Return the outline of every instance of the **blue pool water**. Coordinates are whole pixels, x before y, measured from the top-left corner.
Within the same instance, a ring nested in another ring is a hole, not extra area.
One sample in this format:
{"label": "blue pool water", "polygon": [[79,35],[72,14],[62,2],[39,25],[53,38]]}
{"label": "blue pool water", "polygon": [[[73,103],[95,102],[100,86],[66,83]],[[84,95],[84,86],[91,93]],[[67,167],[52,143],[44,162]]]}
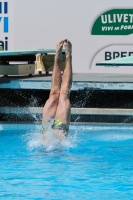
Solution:
{"label": "blue pool water", "polygon": [[95,128],[86,129],[78,127],[70,129],[70,134],[68,139],[58,146],[55,142],[50,149],[44,149],[42,136],[39,130],[32,130],[28,131],[24,130],[1,130],[0,133],[0,199],[12,199],[20,200],[23,199],[36,199],[41,200],[48,199],[52,200],[56,199],[60,200],[69,199],[73,200],[78,199],[97,200],[106,199],[117,199],[126,200],[133,199],[133,128],[128,128],[124,127],[120,129],[118,127],[101,129]]}

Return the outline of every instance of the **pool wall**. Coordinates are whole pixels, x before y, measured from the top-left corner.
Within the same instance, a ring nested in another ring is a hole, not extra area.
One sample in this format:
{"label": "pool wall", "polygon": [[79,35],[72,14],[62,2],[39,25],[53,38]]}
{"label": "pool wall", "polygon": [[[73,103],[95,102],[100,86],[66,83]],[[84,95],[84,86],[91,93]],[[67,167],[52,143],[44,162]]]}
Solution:
{"label": "pool wall", "polygon": [[[87,124],[89,123],[71,123],[70,128],[72,130],[78,130],[78,128],[81,130],[91,130],[95,131],[100,130],[125,130],[123,129],[128,130],[133,130],[133,126],[129,124],[123,125],[125,124],[108,124],[103,123],[99,124],[95,123]],[[3,130],[28,130],[26,131],[31,130],[39,130],[39,132],[41,128],[41,124],[33,123],[26,123],[22,124],[16,123],[18,124],[10,123],[1,123],[0,126],[0,131]]]}
{"label": "pool wall", "polygon": [[[85,75],[85,79],[83,82],[84,76],[74,75],[74,78],[72,88],[70,95],[71,106],[72,108],[71,123],[77,122],[98,123],[118,123],[129,124],[133,122],[133,84],[128,76],[123,78],[119,75],[116,79],[115,76],[111,78],[107,82],[107,74],[105,77],[101,76],[99,82],[95,80],[99,77],[95,75],[91,81],[87,81],[88,78]],[[0,119],[1,123],[5,122],[9,123],[11,122],[17,123],[17,122],[21,123],[34,122],[41,123],[42,115],[42,109],[45,103],[49,96],[50,89],[51,83],[51,75],[41,74],[43,75],[35,75],[30,78],[27,76],[23,77],[15,76],[17,77],[0,78]],[[119,79],[122,82],[118,82]]]}

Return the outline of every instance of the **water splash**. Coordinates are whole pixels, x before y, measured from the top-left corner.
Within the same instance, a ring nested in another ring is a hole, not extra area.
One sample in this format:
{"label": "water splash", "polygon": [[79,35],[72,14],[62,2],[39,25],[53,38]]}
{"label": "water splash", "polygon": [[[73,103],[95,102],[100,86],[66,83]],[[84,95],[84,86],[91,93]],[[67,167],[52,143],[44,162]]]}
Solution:
{"label": "water splash", "polygon": [[53,129],[51,128],[49,128],[46,136],[47,138],[47,140],[44,139],[44,134],[42,134],[42,132],[41,128],[39,128],[35,130],[28,131],[23,138],[26,141],[27,145],[27,149],[30,151],[38,151],[45,152],[62,151],[71,148],[75,147],[74,146],[76,137],[73,135],[69,134],[67,138],[65,136],[61,141],[56,138],[53,134]]}
{"label": "water splash", "polygon": [[38,101],[39,101],[36,96],[35,98],[33,95],[31,95],[29,107],[36,107],[38,105]]}

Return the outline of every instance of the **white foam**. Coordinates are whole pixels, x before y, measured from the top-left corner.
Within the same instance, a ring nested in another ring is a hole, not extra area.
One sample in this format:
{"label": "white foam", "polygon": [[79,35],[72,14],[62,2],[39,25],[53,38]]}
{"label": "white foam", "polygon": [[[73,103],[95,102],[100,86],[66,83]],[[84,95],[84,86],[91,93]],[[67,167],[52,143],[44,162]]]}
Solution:
{"label": "white foam", "polygon": [[61,151],[66,149],[73,148],[75,140],[75,137],[74,137],[70,135],[66,138],[65,136],[61,141],[59,140],[54,136],[53,135],[53,131],[51,128],[47,133],[47,140],[44,140],[44,134],[42,134],[42,130],[38,129],[34,131],[30,131],[25,134],[24,139],[25,140],[26,140],[27,145],[27,149],[31,151],[35,150],[48,151],[48,152],[58,150],[56,151]]}

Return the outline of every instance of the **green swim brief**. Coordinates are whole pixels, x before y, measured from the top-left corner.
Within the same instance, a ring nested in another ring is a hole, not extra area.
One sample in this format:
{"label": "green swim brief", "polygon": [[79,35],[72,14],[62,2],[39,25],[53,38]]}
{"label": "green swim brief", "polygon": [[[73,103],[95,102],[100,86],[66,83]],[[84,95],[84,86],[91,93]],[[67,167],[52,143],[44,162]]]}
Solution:
{"label": "green swim brief", "polygon": [[63,130],[67,132],[69,131],[69,126],[66,124],[65,124],[59,120],[54,120],[54,122],[52,126],[51,125],[52,129],[57,130]]}
{"label": "green swim brief", "polygon": [[[66,132],[70,131],[69,130],[69,126],[66,124],[65,124],[59,120],[54,120],[53,124],[51,125],[52,129],[57,130],[64,130]],[[42,133],[44,134],[47,130],[43,125],[42,128]]]}

